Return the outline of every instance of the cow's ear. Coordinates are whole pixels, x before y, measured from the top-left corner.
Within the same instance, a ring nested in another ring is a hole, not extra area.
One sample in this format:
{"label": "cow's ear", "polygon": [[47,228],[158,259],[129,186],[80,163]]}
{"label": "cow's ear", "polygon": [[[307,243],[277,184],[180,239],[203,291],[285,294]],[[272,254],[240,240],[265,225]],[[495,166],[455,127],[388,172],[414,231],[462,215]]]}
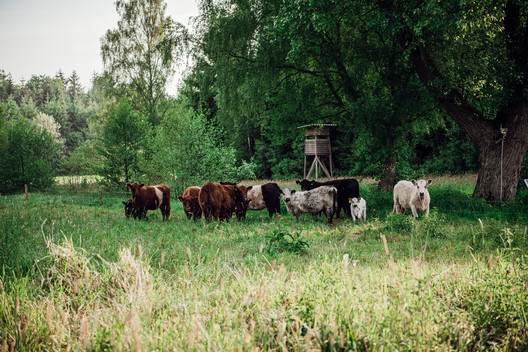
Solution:
{"label": "cow's ear", "polygon": [[351,203],[352,203],[352,198],[348,198],[348,202]]}
{"label": "cow's ear", "polygon": [[298,180],[296,180],[296,183],[300,185],[302,183]]}
{"label": "cow's ear", "polygon": [[131,183],[127,183],[127,188],[132,189],[132,184]]}
{"label": "cow's ear", "polygon": [[177,197],[179,201],[183,202],[183,197],[181,196],[179,196]]}
{"label": "cow's ear", "polygon": [[250,191],[253,187],[254,186],[249,186],[248,188],[247,186],[247,191]]}
{"label": "cow's ear", "polygon": [[416,187],[417,184],[415,180],[414,179],[410,181],[414,184],[412,185],[415,185]]}
{"label": "cow's ear", "polygon": [[143,187],[145,185],[146,184],[143,183],[139,184],[139,188]]}
{"label": "cow's ear", "polygon": [[427,181],[427,186],[431,185],[433,181],[430,179]]}
{"label": "cow's ear", "polygon": [[122,201],[123,205],[125,205],[126,207],[127,203],[128,202],[123,201],[123,203]]}
{"label": "cow's ear", "polygon": [[292,195],[296,193],[295,192],[297,191],[293,190],[291,192]]}
{"label": "cow's ear", "polygon": [[360,202],[361,201],[361,197],[359,197],[358,199],[357,197],[357,202]]}

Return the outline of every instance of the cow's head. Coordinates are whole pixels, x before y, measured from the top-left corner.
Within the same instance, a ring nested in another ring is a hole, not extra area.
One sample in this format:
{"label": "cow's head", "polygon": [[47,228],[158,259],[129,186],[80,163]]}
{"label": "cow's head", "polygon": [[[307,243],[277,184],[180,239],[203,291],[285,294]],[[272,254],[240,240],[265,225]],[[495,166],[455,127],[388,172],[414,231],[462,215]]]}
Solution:
{"label": "cow's head", "polygon": [[298,181],[298,180],[295,182],[301,186],[301,190],[304,191],[310,190],[314,188],[314,181],[310,181],[306,179],[302,179],[304,180]]}
{"label": "cow's head", "polygon": [[281,192],[283,196],[283,200],[287,203],[291,200],[291,196],[297,191],[293,190],[290,190],[286,188],[282,190],[281,191]]}
{"label": "cow's head", "polygon": [[[248,187],[242,186],[234,186],[235,198],[235,205],[234,210],[236,215],[238,219],[239,220],[246,217],[246,213],[248,209],[250,201],[247,197]],[[250,190],[253,187],[249,187]]]}
{"label": "cow's head", "polygon": [[238,220],[241,220],[242,218],[246,219],[246,214],[249,206],[250,200],[246,198],[244,198],[241,200],[236,202],[234,210]]}
{"label": "cow's head", "polygon": [[137,197],[135,196],[139,196],[140,189],[146,184],[142,183],[140,184],[136,182],[133,183],[127,183],[127,187],[130,189],[132,196],[133,199]]}
{"label": "cow's head", "polygon": [[189,219],[190,215],[196,212],[196,207],[199,207],[198,197],[186,197],[178,196],[178,200],[182,203],[182,206]]}
{"label": "cow's head", "polygon": [[123,202],[125,213],[126,218],[130,218],[130,216],[134,215],[135,206],[132,199],[130,199],[125,202]]}
{"label": "cow's head", "polygon": [[352,208],[358,208],[360,204],[361,198],[357,198],[355,197],[353,198],[348,198],[349,202],[350,203]]}
{"label": "cow's head", "polygon": [[428,181],[422,180],[417,181],[413,180],[411,181],[413,184],[417,189],[418,194],[421,199],[423,199],[425,195],[426,189],[432,182],[432,181],[430,178]]}

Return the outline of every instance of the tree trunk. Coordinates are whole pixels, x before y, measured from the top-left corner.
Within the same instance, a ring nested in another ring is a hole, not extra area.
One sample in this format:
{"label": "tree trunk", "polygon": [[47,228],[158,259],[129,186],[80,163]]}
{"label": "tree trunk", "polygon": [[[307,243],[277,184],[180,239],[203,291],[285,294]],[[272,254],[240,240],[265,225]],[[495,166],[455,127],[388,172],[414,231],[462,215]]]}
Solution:
{"label": "tree trunk", "polygon": [[520,103],[505,113],[502,127],[508,129],[503,141],[503,135],[500,130],[500,125],[485,124],[477,120],[470,121],[474,125],[470,135],[475,145],[479,158],[479,169],[477,183],[473,195],[475,197],[482,197],[492,204],[496,204],[502,201],[508,202],[515,198],[524,156],[528,145],[528,103]]}
{"label": "tree trunk", "polygon": [[[445,93],[438,91],[432,83],[440,75],[435,71],[433,62],[422,47],[411,51],[410,59],[419,77],[427,88],[451,117],[468,135],[471,139],[479,156],[479,167],[477,183],[473,195],[475,197],[483,197],[489,204],[496,204],[501,201],[509,202],[515,197],[523,160],[528,144],[528,101],[524,100],[503,105],[498,111],[494,120],[487,119],[463,97],[461,93],[455,90]],[[500,127],[508,129],[504,142],[502,165],[502,188],[501,185],[501,148],[502,144],[500,140],[503,136]]]}
{"label": "tree trunk", "polygon": [[378,185],[378,190],[392,191],[394,187],[395,181],[395,175],[396,161],[395,157],[391,154],[384,162],[384,167],[382,176]]}

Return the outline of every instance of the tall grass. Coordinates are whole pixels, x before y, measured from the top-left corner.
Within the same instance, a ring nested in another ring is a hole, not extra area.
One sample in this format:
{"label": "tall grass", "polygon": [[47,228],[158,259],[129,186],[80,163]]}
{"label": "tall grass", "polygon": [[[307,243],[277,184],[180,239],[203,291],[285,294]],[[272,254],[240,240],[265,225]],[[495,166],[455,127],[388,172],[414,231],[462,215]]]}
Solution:
{"label": "tall grass", "polygon": [[367,222],[355,223],[342,217],[329,227],[323,217],[304,215],[299,222],[286,215],[269,219],[266,211],[249,212],[245,222],[213,223],[187,221],[180,204],[174,200],[171,220],[162,222],[159,212],[149,212],[147,221],[127,220],[124,216],[121,194],[104,194],[104,205],[100,208],[97,192],[83,194],[62,192],[31,194],[27,202],[19,194],[0,198],[0,264],[3,270],[0,280],[0,350],[184,350],[394,350],[405,351],[428,350],[528,350],[527,322],[528,300],[526,289],[527,206],[522,197],[515,203],[493,209],[471,198],[464,183],[436,180],[430,190],[434,208],[428,218],[411,219],[410,215],[390,215],[393,195],[376,191],[373,183],[361,182],[361,191],[368,203]]}

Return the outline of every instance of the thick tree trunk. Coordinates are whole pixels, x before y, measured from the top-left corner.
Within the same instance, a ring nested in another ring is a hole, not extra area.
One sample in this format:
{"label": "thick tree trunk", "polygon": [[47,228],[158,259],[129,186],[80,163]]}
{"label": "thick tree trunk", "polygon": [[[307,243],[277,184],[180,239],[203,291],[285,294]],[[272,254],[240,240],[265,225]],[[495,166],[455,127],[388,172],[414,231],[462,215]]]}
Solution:
{"label": "thick tree trunk", "polygon": [[395,181],[395,177],[396,161],[395,157],[391,154],[384,162],[384,167],[382,176],[378,185],[378,190],[392,191],[394,187]]}
{"label": "thick tree trunk", "polygon": [[471,121],[475,126],[468,132],[474,143],[479,156],[479,169],[477,183],[473,195],[475,197],[482,197],[492,204],[496,204],[502,201],[508,202],[515,198],[523,160],[528,144],[528,103],[519,103],[505,113],[504,120],[502,127],[508,129],[504,139],[499,126],[488,124],[484,125],[481,121]]}
{"label": "thick tree trunk", "polygon": [[[470,137],[479,156],[479,167],[477,183],[473,195],[475,197],[482,197],[491,204],[496,204],[501,201],[510,202],[515,196],[522,166],[522,162],[528,145],[528,101],[523,101],[507,104],[500,108],[495,119],[491,120],[487,119],[471,105],[467,101],[458,91],[452,90],[446,94],[439,92],[432,83],[440,75],[435,71],[433,62],[421,47],[411,51],[410,59],[419,77],[427,88],[451,117]],[[508,129],[504,142],[502,162],[502,179],[501,176],[501,140],[503,136],[500,127]]]}

